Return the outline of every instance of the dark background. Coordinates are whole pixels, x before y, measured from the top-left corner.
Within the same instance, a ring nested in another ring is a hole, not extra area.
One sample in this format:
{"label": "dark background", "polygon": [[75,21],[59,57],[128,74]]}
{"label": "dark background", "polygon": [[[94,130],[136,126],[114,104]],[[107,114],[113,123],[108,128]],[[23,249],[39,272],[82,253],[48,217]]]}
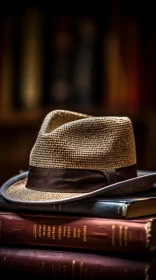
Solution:
{"label": "dark background", "polygon": [[15,175],[21,170],[27,170],[29,163],[29,155],[44,117],[48,112],[54,109],[69,109],[96,115],[125,115],[130,117],[133,123],[136,141],[138,169],[156,170],[156,154],[155,150],[156,136],[156,20],[154,7],[146,4],[137,5],[136,3],[124,1],[104,1],[104,7],[98,15],[81,12],[79,15],[53,15],[51,7],[47,5],[43,7],[30,5],[9,7],[3,7],[0,12],[0,183]]}

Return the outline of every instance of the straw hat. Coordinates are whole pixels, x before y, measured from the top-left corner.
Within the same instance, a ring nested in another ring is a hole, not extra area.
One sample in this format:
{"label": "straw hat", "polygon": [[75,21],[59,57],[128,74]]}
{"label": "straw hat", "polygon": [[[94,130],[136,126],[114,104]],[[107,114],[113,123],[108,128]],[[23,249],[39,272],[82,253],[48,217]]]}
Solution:
{"label": "straw hat", "polygon": [[70,111],[62,110],[54,110],[47,114],[42,124],[35,143],[30,153],[29,164],[29,170],[10,179],[1,186],[1,195],[8,200],[20,203],[30,203],[41,204],[66,202],[93,196],[106,196],[125,195],[145,191],[151,188],[156,181],[156,173],[154,172],[138,176],[137,167],[135,142],[133,128],[131,120],[127,117],[118,117],[104,116],[98,117]]}

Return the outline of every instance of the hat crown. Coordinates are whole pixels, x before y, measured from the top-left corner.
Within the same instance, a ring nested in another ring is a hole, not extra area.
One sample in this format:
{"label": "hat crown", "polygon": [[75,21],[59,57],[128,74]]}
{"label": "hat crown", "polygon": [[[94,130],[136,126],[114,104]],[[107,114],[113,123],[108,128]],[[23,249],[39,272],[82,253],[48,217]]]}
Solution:
{"label": "hat crown", "polygon": [[34,145],[30,154],[29,166],[32,166],[46,168],[71,168],[86,169],[105,170],[119,168],[136,164],[136,151],[134,135],[131,120],[127,117],[109,117],[111,116],[94,117],[84,114],[63,110],[56,110],[47,114],[43,122]]}
{"label": "hat crown", "polygon": [[2,196],[9,200],[21,203],[43,203],[43,204],[67,202],[89,197],[100,196],[113,196],[130,194],[148,190],[152,187],[156,180],[156,173],[141,176],[137,174],[136,161],[136,151],[133,128],[131,121],[128,117],[116,117],[108,116],[96,117],[74,112],[62,110],[56,110],[47,114],[42,124],[35,143],[30,153],[29,166],[29,171],[23,175],[21,174],[7,181],[1,188],[1,192]]}

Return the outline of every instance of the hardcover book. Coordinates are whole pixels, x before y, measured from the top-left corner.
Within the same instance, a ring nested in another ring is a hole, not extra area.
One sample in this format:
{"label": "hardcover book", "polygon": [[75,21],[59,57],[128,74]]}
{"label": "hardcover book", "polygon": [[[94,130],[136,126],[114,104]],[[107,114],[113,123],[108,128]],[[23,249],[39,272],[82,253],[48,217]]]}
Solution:
{"label": "hardcover book", "polygon": [[67,248],[88,250],[94,250],[118,252],[125,252],[148,253],[156,251],[156,216],[145,218],[132,220],[114,219],[90,217],[71,216],[61,215],[25,213],[4,212],[0,211],[0,246],[30,246],[28,247],[34,246],[41,247],[41,246],[54,248]]}
{"label": "hardcover book", "polygon": [[144,259],[140,258],[139,260],[132,256],[128,258],[123,256],[117,256],[103,255],[96,253],[89,253],[69,251],[57,250],[53,250],[22,248],[13,248],[5,247],[0,249],[0,269],[1,273],[4,273],[5,277],[9,276],[13,276],[20,277],[26,276],[32,277],[29,279],[60,279],[87,280],[91,280],[96,279],[100,280],[107,279],[128,279],[126,280],[136,279],[140,280],[155,279],[154,267],[155,263],[151,257]]}
{"label": "hardcover book", "polygon": [[37,212],[57,213],[61,214],[61,213],[73,215],[90,216],[97,217],[110,218],[129,219],[148,216],[156,215],[156,188],[154,187],[149,191],[144,193],[123,197],[105,198],[99,197],[81,200],[73,202],[62,203],[56,204],[43,205],[43,204],[38,205],[28,204],[21,204],[14,202],[10,202],[0,195],[0,211],[6,210],[7,211],[11,211],[34,212],[39,213]]}

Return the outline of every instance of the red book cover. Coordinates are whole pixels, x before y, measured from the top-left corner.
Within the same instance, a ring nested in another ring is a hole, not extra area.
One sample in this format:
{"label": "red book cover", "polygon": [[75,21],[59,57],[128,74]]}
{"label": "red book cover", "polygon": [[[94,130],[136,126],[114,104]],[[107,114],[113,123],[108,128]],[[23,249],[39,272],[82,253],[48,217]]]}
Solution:
{"label": "red book cover", "polygon": [[4,212],[0,212],[0,245],[14,245],[45,246],[67,248],[77,248],[107,251],[132,252],[151,252],[156,250],[156,217],[132,220],[108,219],[104,218],[69,216],[39,214]]}
{"label": "red book cover", "polygon": [[153,265],[151,260],[138,260],[130,258],[125,258],[121,256],[112,256],[89,253],[80,252],[48,250],[41,249],[15,248],[0,248],[0,270],[5,276],[9,276],[8,275],[21,277],[26,276],[35,277],[32,279],[56,279],[91,280],[96,279],[100,280],[107,279],[134,279],[152,279],[147,277],[152,274]]}

